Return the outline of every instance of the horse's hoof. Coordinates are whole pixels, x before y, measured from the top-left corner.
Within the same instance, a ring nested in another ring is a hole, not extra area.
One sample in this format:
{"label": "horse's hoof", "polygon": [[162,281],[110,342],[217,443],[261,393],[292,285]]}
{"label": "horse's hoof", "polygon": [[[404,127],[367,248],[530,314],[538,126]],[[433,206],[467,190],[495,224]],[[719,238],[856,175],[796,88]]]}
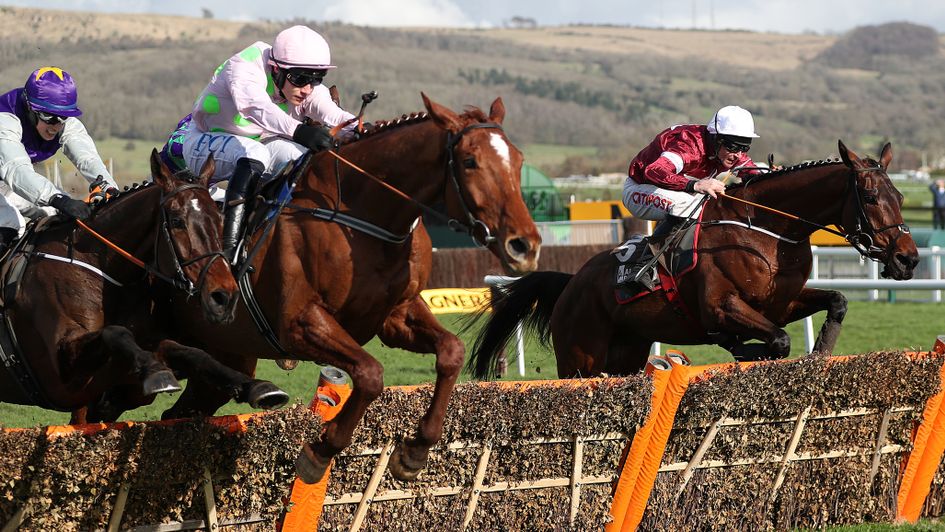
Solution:
{"label": "horse's hoof", "polygon": [[307,484],[314,484],[320,481],[325,474],[330,463],[330,459],[326,460],[320,457],[312,451],[311,447],[307,443],[304,444],[300,453],[295,462],[295,466],[297,474],[300,480]]}
{"label": "horse's hoof", "polygon": [[168,370],[159,370],[147,376],[142,383],[142,388],[144,396],[160,393],[172,393],[181,391],[182,387],[174,376],[172,371]]}
{"label": "horse's hoof", "polygon": [[282,369],[288,371],[294,370],[298,366],[299,362],[298,360],[286,359],[278,359],[274,362]]}
{"label": "horse's hoof", "polygon": [[249,386],[246,395],[246,401],[254,408],[266,410],[271,410],[279,408],[285,405],[289,400],[289,395],[270,382],[262,380],[254,380]]}
{"label": "horse's hoof", "polygon": [[407,445],[401,442],[397,446],[392,456],[388,467],[392,475],[398,480],[411,482],[416,480],[421,472],[426,466],[428,452],[423,453],[423,460],[418,460],[412,459],[407,452]]}

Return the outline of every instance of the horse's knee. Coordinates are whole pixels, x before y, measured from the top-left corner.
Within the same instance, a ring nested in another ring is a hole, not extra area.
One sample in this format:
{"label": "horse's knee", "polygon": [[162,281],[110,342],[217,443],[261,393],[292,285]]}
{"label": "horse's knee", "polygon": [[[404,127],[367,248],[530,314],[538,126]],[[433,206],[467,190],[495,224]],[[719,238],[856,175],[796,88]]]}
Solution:
{"label": "horse's knee", "polygon": [[791,344],[791,340],[788,334],[785,331],[781,330],[779,332],[771,343],[770,346],[774,353],[780,358],[785,358],[790,355]]}
{"label": "horse's knee", "polygon": [[450,337],[441,347],[437,355],[436,362],[436,370],[439,375],[457,376],[462,369],[465,356],[465,349],[464,345],[460,339],[455,337]]}
{"label": "horse's knee", "polygon": [[836,291],[832,295],[827,311],[827,319],[838,322],[842,322],[844,319],[847,312],[848,304],[847,298],[840,292]]}
{"label": "horse's knee", "polygon": [[351,373],[352,384],[355,391],[365,396],[370,402],[375,399],[383,392],[383,366],[376,360],[367,356],[367,360],[362,363],[355,366]]}

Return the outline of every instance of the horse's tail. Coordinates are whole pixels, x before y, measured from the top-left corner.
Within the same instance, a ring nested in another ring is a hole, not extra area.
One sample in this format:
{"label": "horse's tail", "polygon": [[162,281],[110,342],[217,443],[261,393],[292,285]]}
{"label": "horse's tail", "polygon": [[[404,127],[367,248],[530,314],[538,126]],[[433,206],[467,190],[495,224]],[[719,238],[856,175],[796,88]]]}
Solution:
{"label": "horse's tail", "polygon": [[542,345],[549,346],[551,332],[550,321],[553,310],[558,299],[573,275],[560,272],[545,271],[531,273],[502,287],[492,302],[492,315],[487,323],[480,331],[475,341],[472,352],[467,363],[467,369],[477,379],[486,379],[495,376],[495,363],[519,324],[536,333]]}

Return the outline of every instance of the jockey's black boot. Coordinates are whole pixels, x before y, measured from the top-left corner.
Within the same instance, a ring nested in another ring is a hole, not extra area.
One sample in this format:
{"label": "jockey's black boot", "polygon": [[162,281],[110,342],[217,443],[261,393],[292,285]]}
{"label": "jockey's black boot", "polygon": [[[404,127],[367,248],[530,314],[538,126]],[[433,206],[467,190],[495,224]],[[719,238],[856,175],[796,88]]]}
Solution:
{"label": "jockey's black boot", "polygon": [[648,242],[654,256],[642,264],[635,264],[632,268],[626,284],[637,283],[652,291],[655,287],[652,271],[666,248],[665,244],[667,240],[686,219],[684,218],[672,215],[667,215],[666,218],[658,223],[653,232],[648,238]]}
{"label": "jockey's black boot", "polygon": [[264,165],[259,161],[248,158],[239,158],[236,163],[236,168],[228,183],[224,204],[224,221],[222,239],[224,256],[233,265],[237,246],[241,238],[247,211],[246,197],[250,190],[254,189],[257,181],[265,169]]}
{"label": "jockey's black boot", "polygon": [[667,215],[665,219],[659,222],[654,229],[653,233],[649,237],[649,243],[655,248],[661,245],[667,237],[674,233],[675,229],[686,219],[684,218],[672,215]]}
{"label": "jockey's black boot", "polygon": [[18,229],[7,227],[2,227],[0,230],[0,259],[5,254],[15,240],[18,234]]}

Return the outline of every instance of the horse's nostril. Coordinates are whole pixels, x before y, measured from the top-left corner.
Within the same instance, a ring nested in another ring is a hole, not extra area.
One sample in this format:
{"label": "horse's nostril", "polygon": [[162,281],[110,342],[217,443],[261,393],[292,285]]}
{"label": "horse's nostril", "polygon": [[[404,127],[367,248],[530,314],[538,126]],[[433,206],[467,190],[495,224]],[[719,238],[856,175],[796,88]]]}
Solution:
{"label": "horse's nostril", "polygon": [[225,307],[228,305],[231,298],[230,293],[224,290],[215,290],[210,295],[211,300],[217,305],[221,307]]}
{"label": "horse's nostril", "polygon": [[918,257],[913,256],[909,255],[900,254],[896,254],[896,260],[908,269],[914,269],[918,265],[919,261]]}
{"label": "horse's nostril", "polygon": [[529,244],[527,240],[523,238],[512,238],[507,243],[507,247],[510,253],[516,255],[523,255],[527,253],[530,248]]}

